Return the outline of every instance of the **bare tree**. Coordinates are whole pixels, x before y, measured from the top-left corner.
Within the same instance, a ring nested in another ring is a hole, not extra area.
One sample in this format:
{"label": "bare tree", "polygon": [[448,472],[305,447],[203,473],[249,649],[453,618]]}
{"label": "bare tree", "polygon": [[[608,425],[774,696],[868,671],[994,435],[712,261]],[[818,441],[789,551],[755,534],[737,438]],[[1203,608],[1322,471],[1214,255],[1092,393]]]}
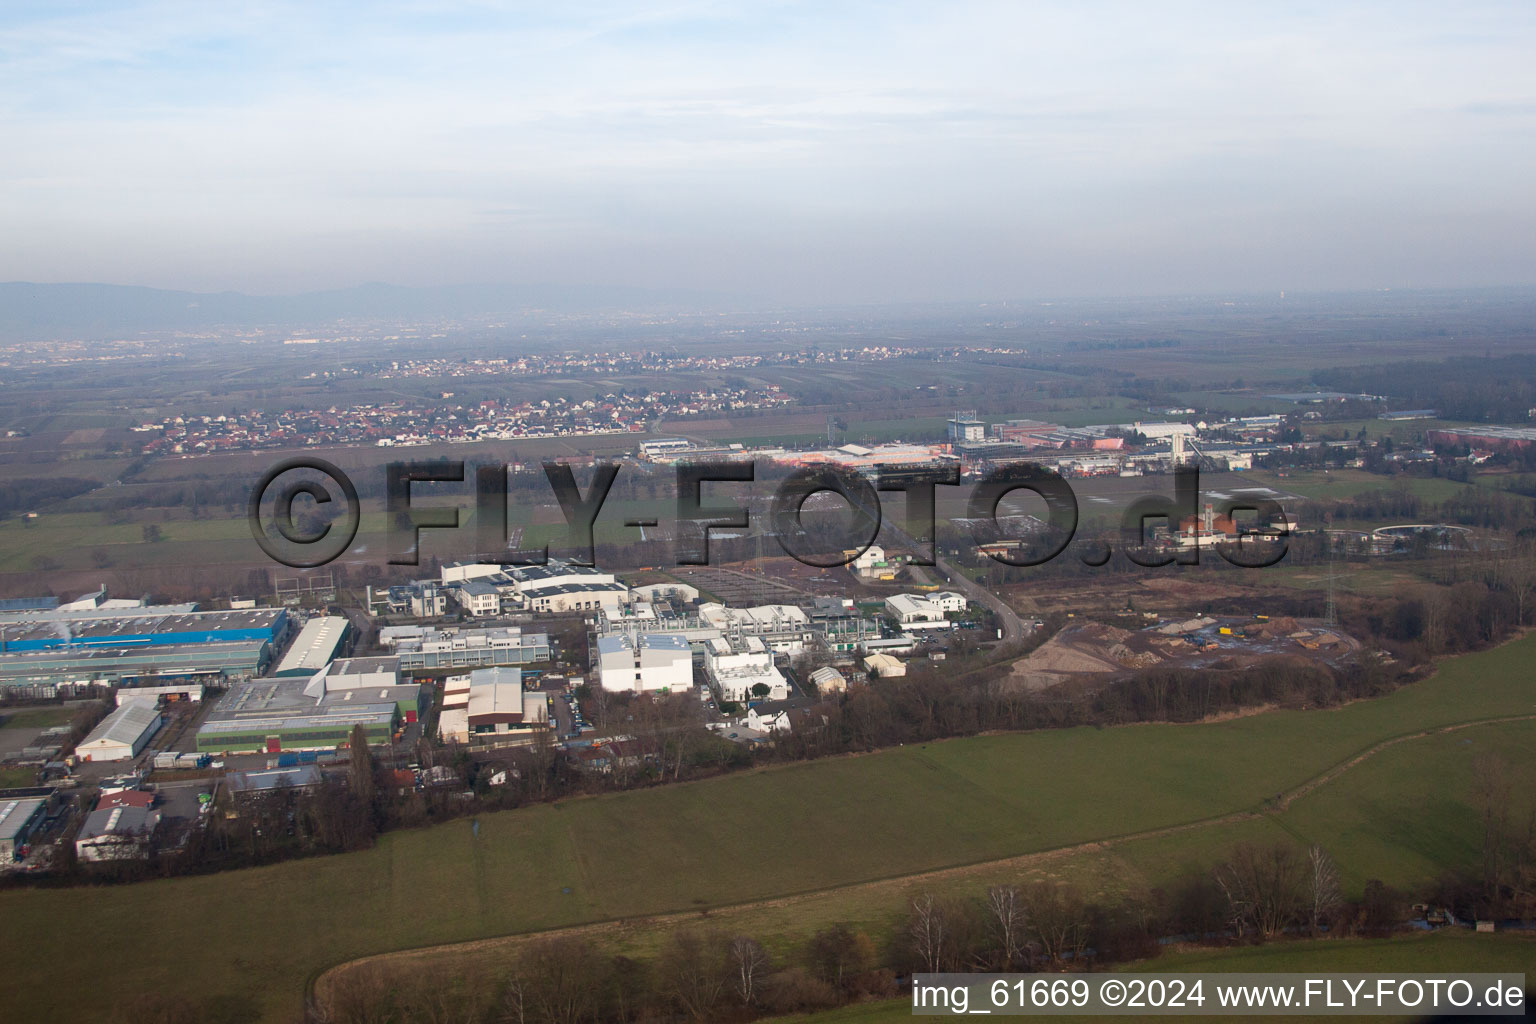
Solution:
{"label": "bare tree", "polygon": [[318,1000],[319,1018],[328,1024],[385,1024],[396,1019],[398,1014],[395,997],[395,979],[387,972],[377,967],[363,967],[342,971],[332,979],[323,999]]}
{"label": "bare tree", "polygon": [[508,1024],[527,1024],[528,1019],[524,987],[520,978],[514,974],[508,980],[504,989],[503,1000],[504,1009],[503,1018]]}
{"label": "bare tree", "polygon": [[1422,600],[1423,620],[1421,635],[1427,652],[1432,655],[1440,653],[1444,645],[1446,626],[1450,611],[1443,591],[1438,587],[1432,587],[1425,592]]}
{"label": "bare tree", "polygon": [[730,940],[728,952],[736,994],[744,1005],[750,1005],[754,1000],[758,975],[769,970],[769,956],[760,943],[748,936],[738,935]]}
{"label": "bare tree", "polygon": [[1322,921],[1335,911],[1342,902],[1342,896],[1337,865],[1326,851],[1319,845],[1314,845],[1308,850],[1307,907],[1311,932],[1315,937]]}
{"label": "bare tree", "polygon": [[1490,905],[1490,913],[1498,913],[1504,885],[1507,879],[1506,861],[1510,837],[1510,813],[1512,790],[1505,761],[1496,755],[1480,755],[1473,763],[1474,780],[1473,791],[1474,802],[1483,823],[1482,853],[1485,898]]}
{"label": "bare tree", "polygon": [[918,957],[929,973],[938,973],[945,959],[947,948],[947,924],[945,912],[932,893],[925,893],[912,901],[912,913],[909,920],[908,931]]}
{"label": "bare tree", "polygon": [[348,777],[349,785],[354,796],[364,805],[371,805],[374,797],[374,773],[375,767],[366,732],[361,724],[353,727],[349,740],[350,748],[350,760]]}
{"label": "bare tree", "polygon": [[1030,887],[1025,895],[1028,931],[1047,958],[1054,962],[1066,959],[1069,955],[1075,958],[1086,947],[1087,933],[1087,910],[1080,895],[1072,887],[1048,882],[1040,882]]}
{"label": "bare tree", "polygon": [[692,1019],[702,1021],[712,1020],[730,980],[729,966],[723,956],[724,944],[714,937],[706,937],[692,931],[680,931],[673,934],[661,966],[662,977],[670,994],[685,1014]]}
{"label": "bare tree", "polygon": [[527,1020],[531,1024],[575,1024],[595,1018],[600,987],[594,980],[598,960],[589,944],[580,938],[569,937],[549,939],[529,945],[520,957],[508,991],[509,1000],[515,995],[515,1020]]}
{"label": "bare tree", "polygon": [[399,1000],[400,1018],[416,1024],[476,1024],[481,1015],[483,994],[481,977],[473,975],[458,980],[425,974],[417,973],[401,978]]}
{"label": "bare tree", "polygon": [[837,989],[841,989],[847,977],[868,969],[875,958],[874,944],[864,932],[856,932],[844,924],[836,924],[816,933],[808,943],[807,958],[812,969],[820,979]]}
{"label": "bare tree", "polygon": [[992,918],[1003,957],[1004,969],[1011,969],[1017,964],[1021,950],[1025,921],[1025,910],[1019,891],[1016,886],[998,885],[988,888],[986,900],[987,908]]}
{"label": "bare tree", "polygon": [[1243,843],[1233,849],[1227,862],[1216,869],[1215,878],[1227,899],[1234,930],[1241,937],[1250,927],[1263,938],[1274,936],[1296,919],[1302,910],[1305,884],[1303,866],[1292,848],[1282,845],[1266,847]]}

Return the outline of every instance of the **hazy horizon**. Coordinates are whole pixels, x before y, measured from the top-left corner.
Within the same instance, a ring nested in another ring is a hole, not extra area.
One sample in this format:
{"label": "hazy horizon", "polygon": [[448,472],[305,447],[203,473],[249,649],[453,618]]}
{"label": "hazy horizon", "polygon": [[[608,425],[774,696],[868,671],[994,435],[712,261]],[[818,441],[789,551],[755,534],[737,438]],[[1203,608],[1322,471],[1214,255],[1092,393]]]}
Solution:
{"label": "hazy horizon", "polygon": [[1536,198],[1528,184],[1536,168],[1536,10],[1514,3],[1320,6],[1277,14],[1212,6],[842,5],[683,3],[637,12],[613,3],[547,13],[523,6],[394,4],[381,9],[268,4],[253,13],[135,2],[109,5],[10,4],[0,16],[0,69],[2,280],[110,283],[202,292],[289,295],[379,281],[409,287],[478,283],[721,293],[790,306],[1087,297],[1459,288],[1536,285]]}

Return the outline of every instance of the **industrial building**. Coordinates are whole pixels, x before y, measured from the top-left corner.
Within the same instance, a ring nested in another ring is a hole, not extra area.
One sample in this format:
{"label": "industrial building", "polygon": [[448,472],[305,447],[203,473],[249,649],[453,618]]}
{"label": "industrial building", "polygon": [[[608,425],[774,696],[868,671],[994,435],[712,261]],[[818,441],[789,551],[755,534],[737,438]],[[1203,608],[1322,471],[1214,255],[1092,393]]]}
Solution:
{"label": "industrial building", "polygon": [[628,588],[622,583],[593,581],[589,582],[552,584],[520,588],[519,595],[527,611],[539,613],[563,613],[575,611],[609,610],[619,608],[628,602],[629,596]]}
{"label": "industrial building", "polygon": [[648,460],[656,460],[662,457],[686,452],[694,447],[694,442],[684,438],[657,438],[641,442],[638,447],[638,453],[640,458]]}
{"label": "industrial building", "polygon": [[420,711],[420,686],[412,685],[333,689],[327,685],[327,673],[318,673],[308,680],[298,677],[276,677],[252,680],[232,687],[218,702],[196,734],[196,750],[207,752],[326,750],[346,745],[355,726],[362,726],[371,744],[387,743],[399,723],[416,721]]}
{"label": "industrial building", "polygon": [[329,691],[394,687],[400,685],[400,659],[396,656],[379,656],[343,659],[330,663],[324,670],[325,688]]}
{"label": "industrial building", "polygon": [[305,791],[316,787],[322,782],[320,767],[314,764],[302,765],[262,770],[229,772],[224,779],[224,784],[230,794],[238,801],[245,801],[276,790],[285,788],[292,791]]}
{"label": "industrial building", "polygon": [[94,862],[142,858],[146,855],[152,835],[160,820],[160,812],[151,808],[131,806],[100,807],[89,814],[76,837],[75,846],[78,859],[83,862]]}
{"label": "industrial building", "polygon": [[743,608],[731,608],[712,602],[699,605],[699,617],[725,634],[757,636],[768,648],[779,653],[792,654],[802,651],[815,641],[815,633],[809,617],[803,609],[794,605],[766,605]]}
{"label": "industrial building", "polygon": [[145,700],[159,704],[183,701],[196,703],[202,700],[205,688],[199,683],[178,683],[161,685],[127,686],[118,688],[115,692],[115,703],[119,706],[134,700]]}
{"label": "industrial building", "polygon": [[894,579],[897,568],[888,559],[884,548],[876,544],[871,544],[855,556],[849,564],[852,572],[861,577],[868,579]]}
{"label": "industrial building", "polygon": [[453,591],[459,603],[471,617],[494,617],[500,615],[502,608],[502,592],[492,583],[484,579],[470,579],[456,585]]}
{"label": "industrial building", "polygon": [[792,466],[831,465],[871,478],[878,478],[880,473],[952,465],[956,461],[946,445],[900,444],[886,444],[871,448],[849,444],[835,449],[785,453],[774,459],[779,464]]}
{"label": "industrial building", "polygon": [[596,642],[598,679],[603,689],[612,692],[681,692],[693,686],[692,653],[687,637],[672,633],[639,633],[601,637]]}
{"label": "industrial building", "polygon": [[499,575],[503,573],[503,566],[495,563],[454,562],[443,565],[441,572],[441,580],[444,585],[461,583],[474,579]]}
{"label": "industrial building", "polygon": [[371,585],[366,588],[366,606],[370,615],[393,614],[424,618],[440,617],[448,613],[449,592],[436,581],[422,580],[406,584],[392,586],[376,591]]}
{"label": "industrial building", "polygon": [[76,747],[75,752],[82,760],[95,762],[129,760],[136,756],[164,722],[156,702],[145,700],[131,700],[115,709],[83,740]]}
{"label": "industrial building", "polygon": [[493,564],[455,563],[445,566],[442,571],[443,585],[451,589],[468,614],[477,617],[491,617],[513,608],[540,613],[558,613],[618,608],[629,602],[629,590],[612,575],[591,567],[552,560],[545,565],[505,566]]}
{"label": "industrial building", "polygon": [[1536,427],[1481,426],[1483,427],[1452,428],[1444,427],[1426,431],[1426,441],[1432,446],[1454,446],[1465,445],[1495,451],[1510,451],[1523,450],[1536,444]]}
{"label": "industrial building", "polygon": [[863,664],[866,670],[881,678],[901,677],[906,675],[906,665],[895,657],[885,653],[876,653],[868,656],[864,659]]}
{"label": "industrial building", "polygon": [[843,674],[835,667],[827,666],[817,669],[811,673],[809,680],[815,687],[818,693],[824,694],[844,692],[847,688],[847,681]]}
{"label": "industrial building", "polygon": [[886,610],[893,620],[907,629],[924,629],[947,628],[951,625],[946,615],[950,611],[964,611],[965,599],[959,594],[952,592],[943,592],[930,595],[898,594],[888,597],[885,601]]}
{"label": "industrial building", "polygon": [[415,672],[485,667],[521,665],[550,660],[549,634],[525,632],[520,627],[456,628],[451,627],[391,626],[380,630],[380,645],[396,650],[401,671]]}
{"label": "industrial building", "polygon": [[167,606],[124,609],[56,609],[51,611],[0,615],[0,652],[9,654],[67,649],[116,648],[278,640],[287,627],[287,611],[279,609],[201,612],[182,610],[193,606]]}
{"label": "industrial building", "polygon": [[527,742],[540,731],[549,728],[548,699],[544,694],[523,690],[521,669],[513,667],[497,667],[476,670],[466,675],[452,677],[445,681],[443,704],[439,714],[439,738],[444,742],[471,743],[490,745]]}
{"label": "industrial building", "polygon": [[275,676],[310,675],[324,667],[337,656],[349,630],[349,623],[346,618],[338,616],[324,616],[312,619],[305,624],[271,674]]}
{"label": "industrial building", "polygon": [[16,859],[16,851],[26,844],[29,836],[43,818],[46,802],[45,798],[0,799],[0,862],[8,862]]}
{"label": "industrial building", "polygon": [[986,430],[985,423],[977,417],[976,411],[956,412],[947,424],[947,437],[950,442],[978,441],[984,438]]}
{"label": "industrial building", "polygon": [[681,605],[696,602],[700,599],[700,591],[692,586],[677,582],[660,583],[631,587],[631,594],[634,599],[652,602],[667,602]]}
{"label": "industrial building", "polygon": [[92,685],[114,685],[170,679],[182,679],[208,682],[251,677],[262,673],[271,659],[271,643],[267,641],[236,642],[144,647],[138,649],[112,648],[68,648],[17,654],[0,654],[0,687],[40,697],[67,695]]}
{"label": "industrial building", "polygon": [[113,685],[150,678],[207,679],[248,677],[265,669],[274,647],[288,629],[287,612],[281,609],[197,612],[194,605],[147,606],[77,603],[49,610],[14,610],[0,613],[0,686],[22,689],[42,697],[94,684]]}
{"label": "industrial building", "polygon": [[[720,692],[721,700],[743,702],[752,699],[783,700],[789,696],[788,682],[775,665],[772,651],[756,636],[733,638],[721,637],[704,646],[704,669],[709,680]],[[761,696],[752,691],[760,684],[767,689]]]}

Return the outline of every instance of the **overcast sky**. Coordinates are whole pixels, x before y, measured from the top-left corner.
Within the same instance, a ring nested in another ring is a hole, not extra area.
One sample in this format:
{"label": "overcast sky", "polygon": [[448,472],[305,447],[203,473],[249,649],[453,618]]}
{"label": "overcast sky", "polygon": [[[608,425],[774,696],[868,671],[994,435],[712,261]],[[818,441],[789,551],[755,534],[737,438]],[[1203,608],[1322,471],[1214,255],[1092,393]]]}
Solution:
{"label": "overcast sky", "polygon": [[919,300],[1536,283],[1536,6],[1528,2],[1436,4],[739,3],[607,4],[81,4],[5,0],[0,14],[0,280],[103,281],[189,289],[289,292],[379,280],[402,284],[537,281],[717,290],[786,302]]}

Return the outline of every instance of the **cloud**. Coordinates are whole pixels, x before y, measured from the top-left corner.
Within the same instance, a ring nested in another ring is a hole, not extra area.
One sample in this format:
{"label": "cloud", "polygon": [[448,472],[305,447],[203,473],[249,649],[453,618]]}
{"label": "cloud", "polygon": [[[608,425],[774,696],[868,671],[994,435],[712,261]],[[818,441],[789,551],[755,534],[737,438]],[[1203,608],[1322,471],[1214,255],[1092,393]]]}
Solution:
{"label": "cloud", "polygon": [[[5,6],[0,26],[0,219],[16,243],[0,254],[0,278],[105,279],[176,286],[259,289],[340,285],[386,275],[405,284],[548,267],[618,285],[653,279],[815,299],[841,282],[854,298],[974,296],[976,290],[1058,288],[1076,294],[1141,287],[1149,258],[1213,286],[1277,286],[1320,265],[1296,237],[1328,237],[1339,208],[1371,214],[1328,272],[1338,287],[1399,283],[1422,267],[1400,250],[1401,221],[1427,226],[1417,242],[1470,255],[1455,273],[1496,282],[1529,279],[1530,252],[1512,232],[1531,219],[1532,134],[1507,128],[1529,112],[1533,16],[1526,4],[1332,5],[1271,11],[1232,5],[683,3],[642,8],[627,4],[123,5]],[[1258,224],[1270,249],[1234,264]],[[1506,211],[1502,222],[1475,215],[1491,205]]]}

